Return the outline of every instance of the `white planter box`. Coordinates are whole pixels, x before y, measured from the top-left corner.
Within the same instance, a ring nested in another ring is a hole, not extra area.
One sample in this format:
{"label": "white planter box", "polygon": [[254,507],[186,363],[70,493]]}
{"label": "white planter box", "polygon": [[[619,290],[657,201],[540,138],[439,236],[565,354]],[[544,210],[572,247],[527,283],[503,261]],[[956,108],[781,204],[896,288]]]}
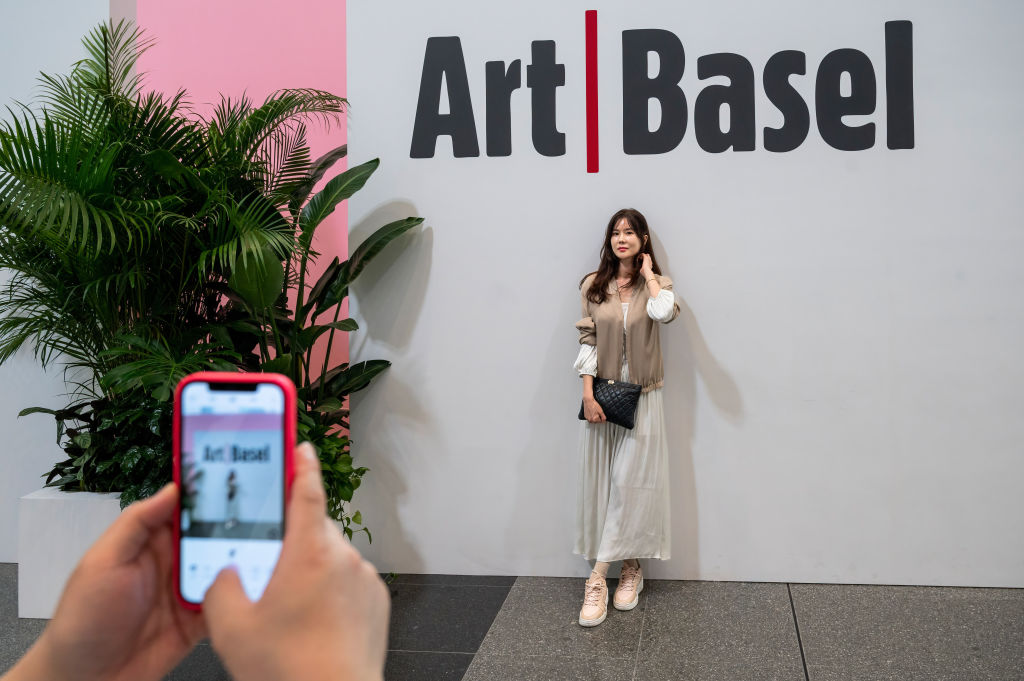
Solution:
{"label": "white planter box", "polygon": [[82,492],[63,492],[53,488],[45,488],[21,497],[18,504],[18,616],[22,618],[51,618],[68,577],[86,551],[120,514],[119,495]]}

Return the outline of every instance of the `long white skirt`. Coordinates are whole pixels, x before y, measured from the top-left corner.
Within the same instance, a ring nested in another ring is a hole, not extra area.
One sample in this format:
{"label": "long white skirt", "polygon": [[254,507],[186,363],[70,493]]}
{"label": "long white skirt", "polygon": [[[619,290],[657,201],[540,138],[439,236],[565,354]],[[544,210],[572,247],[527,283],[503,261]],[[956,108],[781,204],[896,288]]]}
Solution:
{"label": "long white skirt", "polygon": [[[609,562],[632,558],[670,559],[670,518],[668,476],[668,450],[661,388],[640,395],[634,430],[608,423],[593,424],[585,421],[581,422],[579,485],[576,540],[574,552],[592,560]],[[628,380],[628,366],[623,366],[622,380]]]}

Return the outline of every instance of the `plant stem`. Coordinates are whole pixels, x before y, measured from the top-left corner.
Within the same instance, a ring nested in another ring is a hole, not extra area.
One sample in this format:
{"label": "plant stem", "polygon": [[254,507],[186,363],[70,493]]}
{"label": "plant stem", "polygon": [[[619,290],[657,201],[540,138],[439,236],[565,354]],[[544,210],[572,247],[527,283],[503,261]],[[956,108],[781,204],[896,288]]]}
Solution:
{"label": "plant stem", "polygon": [[[321,374],[321,383],[317,403],[322,400],[326,382],[324,378],[327,372],[334,335],[338,329],[332,328],[329,333],[328,345],[324,359],[323,368]],[[336,323],[340,314],[341,302],[340,300],[335,309],[334,319],[332,323]]]}

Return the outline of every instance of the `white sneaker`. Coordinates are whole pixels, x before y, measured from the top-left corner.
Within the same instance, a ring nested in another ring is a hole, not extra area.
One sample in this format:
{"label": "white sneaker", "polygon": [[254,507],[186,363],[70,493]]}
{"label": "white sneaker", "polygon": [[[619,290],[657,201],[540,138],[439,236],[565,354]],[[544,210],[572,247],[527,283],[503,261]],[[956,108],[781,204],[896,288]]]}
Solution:
{"label": "white sneaker", "polygon": [[579,625],[586,627],[596,626],[604,621],[607,615],[607,607],[609,596],[606,582],[602,577],[595,580],[589,578],[585,585],[585,594],[584,603],[579,616]]}
{"label": "white sneaker", "polygon": [[642,571],[638,564],[634,567],[623,565],[617,588],[614,594],[613,604],[616,609],[625,611],[634,609],[638,603],[639,595],[644,587]]}

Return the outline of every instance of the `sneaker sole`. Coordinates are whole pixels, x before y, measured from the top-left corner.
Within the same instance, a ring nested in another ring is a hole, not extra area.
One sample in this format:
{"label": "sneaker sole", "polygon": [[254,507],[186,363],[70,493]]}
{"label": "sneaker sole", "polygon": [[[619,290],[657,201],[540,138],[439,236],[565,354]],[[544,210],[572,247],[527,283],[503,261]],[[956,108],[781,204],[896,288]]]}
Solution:
{"label": "sneaker sole", "polygon": [[643,577],[641,577],[636,594],[631,602],[626,604],[620,604],[616,602],[612,602],[615,609],[622,611],[628,611],[633,609],[637,606],[639,599],[639,595],[643,590],[644,586]]}
{"label": "sneaker sole", "polygon": [[601,617],[596,619],[590,620],[585,619],[581,616],[578,621],[579,625],[585,627],[592,627],[596,626],[600,624],[605,620],[607,616],[608,595],[606,592],[606,599],[605,604],[606,608],[604,612]]}
{"label": "sneaker sole", "polygon": [[582,618],[578,619],[579,624],[584,627],[593,627],[598,625],[605,621],[607,614],[607,610],[600,618],[593,620],[586,620]]}

